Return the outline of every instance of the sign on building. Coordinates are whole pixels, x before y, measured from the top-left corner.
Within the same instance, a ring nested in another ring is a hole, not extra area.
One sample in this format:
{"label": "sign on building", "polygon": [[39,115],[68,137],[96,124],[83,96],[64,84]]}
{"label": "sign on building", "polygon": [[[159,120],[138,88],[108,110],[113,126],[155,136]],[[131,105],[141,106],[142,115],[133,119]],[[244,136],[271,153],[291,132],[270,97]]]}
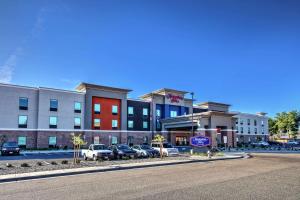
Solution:
{"label": "sign on building", "polygon": [[207,146],[211,144],[210,139],[209,137],[199,136],[194,136],[196,137],[191,137],[190,139],[190,143],[192,146],[201,147]]}

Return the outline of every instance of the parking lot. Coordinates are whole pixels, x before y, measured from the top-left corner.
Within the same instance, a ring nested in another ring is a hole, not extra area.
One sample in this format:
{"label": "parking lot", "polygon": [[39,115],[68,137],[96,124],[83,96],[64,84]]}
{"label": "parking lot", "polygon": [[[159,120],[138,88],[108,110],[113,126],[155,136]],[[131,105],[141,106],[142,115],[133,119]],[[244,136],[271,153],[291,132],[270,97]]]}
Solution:
{"label": "parking lot", "polygon": [[3,161],[9,161],[26,160],[43,160],[60,159],[69,159],[73,157],[73,153],[71,152],[51,152],[49,153],[22,153],[19,155],[1,156],[0,157],[0,162]]}

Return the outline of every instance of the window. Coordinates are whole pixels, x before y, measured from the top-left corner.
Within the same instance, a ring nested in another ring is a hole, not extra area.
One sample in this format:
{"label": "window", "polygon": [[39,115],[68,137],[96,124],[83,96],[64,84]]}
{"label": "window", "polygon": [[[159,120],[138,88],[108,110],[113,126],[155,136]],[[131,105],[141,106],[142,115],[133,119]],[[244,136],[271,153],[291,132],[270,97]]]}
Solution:
{"label": "window", "polygon": [[81,113],[81,103],[79,102],[75,102],[74,105],[74,112],[77,113]]}
{"label": "window", "polygon": [[264,128],[262,128],[261,132],[262,130],[262,134],[264,134]]}
{"label": "window", "polygon": [[261,126],[264,127],[264,121],[262,119],[261,124]]}
{"label": "window", "polygon": [[127,139],[127,143],[129,146],[133,146],[133,142],[134,138],[133,136],[128,136]]}
{"label": "window", "polygon": [[128,123],[128,128],[133,128],[133,124],[135,123],[131,120],[129,120]]}
{"label": "window", "polygon": [[240,131],[243,135],[243,127],[240,127]]}
{"label": "window", "polygon": [[20,115],[18,121],[18,127],[21,128],[27,128],[27,125],[28,117],[24,115]]}
{"label": "window", "polygon": [[156,115],[157,117],[161,117],[161,110],[159,109],[156,110]]}
{"label": "window", "polygon": [[244,121],[243,123],[243,119],[240,119],[240,124],[243,125]]}
{"label": "window", "polygon": [[144,136],[143,139],[143,144],[148,144],[149,142],[148,136]]}
{"label": "window", "polygon": [[238,134],[239,130],[239,127],[237,125],[236,127],[236,131]]}
{"label": "window", "polygon": [[94,114],[100,114],[101,110],[101,108],[100,104],[94,104]]}
{"label": "window", "polygon": [[134,114],[134,110],[133,107],[128,107],[128,115],[133,115]]}
{"label": "window", "polygon": [[112,107],[112,114],[116,115],[117,113],[118,115],[118,106],[114,105]]}
{"label": "window", "polygon": [[250,119],[247,119],[247,124],[250,125]]}
{"label": "window", "polygon": [[101,120],[97,118],[95,119],[94,120],[94,128],[96,129],[100,129],[101,125]]}
{"label": "window", "polygon": [[118,138],[116,136],[112,136],[112,142],[111,140],[112,145],[113,145],[118,143]]}
{"label": "window", "polygon": [[147,121],[143,121],[143,128],[146,129],[148,128],[148,122]]}
{"label": "window", "polygon": [[257,134],[257,128],[255,128],[255,134]]}
{"label": "window", "polygon": [[148,116],[148,108],[143,108],[143,116]]}
{"label": "window", "polygon": [[50,102],[50,111],[57,111],[58,109],[58,100],[54,99],[51,99]]}
{"label": "window", "polygon": [[55,116],[50,116],[49,121],[49,128],[57,128],[57,117]]}
{"label": "window", "polygon": [[170,111],[170,117],[176,117],[177,115],[177,111]]}
{"label": "window", "polygon": [[28,98],[20,97],[19,100],[19,110],[28,110]]}
{"label": "window", "polygon": [[19,136],[18,139],[18,146],[21,148],[26,148],[26,137],[24,136]]}
{"label": "window", "polygon": [[80,129],[81,127],[81,118],[79,117],[75,117],[74,120],[74,129]]}
{"label": "window", "polygon": [[254,120],[254,126],[257,126],[257,120]]}
{"label": "window", "polygon": [[49,148],[55,148],[57,143],[57,139],[56,136],[50,136],[48,140]]}
{"label": "window", "polygon": [[114,129],[118,128],[118,120],[112,120],[112,128]]}
{"label": "window", "polygon": [[238,120],[236,120],[236,124],[238,124]]}
{"label": "window", "polygon": [[249,126],[248,128],[248,134],[250,134],[251,133],[250,128]]}
{"label": "window", "polygon": [[188,115],[189,113],[189,107],[185,107],[184,110],[184,115]]}
{"label": "window", "polygon": [[156,122],[156,126],[158,130],[161,129],[161,125],[159,120],[157,118]]}
{"label": "window", "polygon": [[100,137],[98,136],[94,136],[94,144],[100,144]]}

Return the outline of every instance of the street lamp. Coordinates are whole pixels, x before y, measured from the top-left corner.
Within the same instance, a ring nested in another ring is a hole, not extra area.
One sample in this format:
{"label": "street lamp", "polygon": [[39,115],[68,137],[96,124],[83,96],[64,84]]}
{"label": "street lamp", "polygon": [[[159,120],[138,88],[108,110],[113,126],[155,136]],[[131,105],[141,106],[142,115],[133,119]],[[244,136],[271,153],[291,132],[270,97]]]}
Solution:
{"label": "street lamp", "polygon": [[193,113],[194,115],[193,108],[194,96],[194,92],[189,93],[191,94],[192,100],[192,136],[194,136],[194,131],[193,118]]}

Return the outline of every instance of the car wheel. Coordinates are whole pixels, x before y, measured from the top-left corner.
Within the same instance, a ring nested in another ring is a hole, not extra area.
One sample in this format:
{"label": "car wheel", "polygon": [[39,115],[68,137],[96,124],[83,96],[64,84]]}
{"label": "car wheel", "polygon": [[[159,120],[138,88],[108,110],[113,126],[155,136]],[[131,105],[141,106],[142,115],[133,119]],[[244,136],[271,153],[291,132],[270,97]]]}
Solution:
{"label": "car wheel", "polygon": [[83,157],[84,160],[87,160],[86,154],[84,154]]}
{"label": "car wheel", "polygon": [[97,156],[93,155],[93,160],[96,161],[97,161]]}

